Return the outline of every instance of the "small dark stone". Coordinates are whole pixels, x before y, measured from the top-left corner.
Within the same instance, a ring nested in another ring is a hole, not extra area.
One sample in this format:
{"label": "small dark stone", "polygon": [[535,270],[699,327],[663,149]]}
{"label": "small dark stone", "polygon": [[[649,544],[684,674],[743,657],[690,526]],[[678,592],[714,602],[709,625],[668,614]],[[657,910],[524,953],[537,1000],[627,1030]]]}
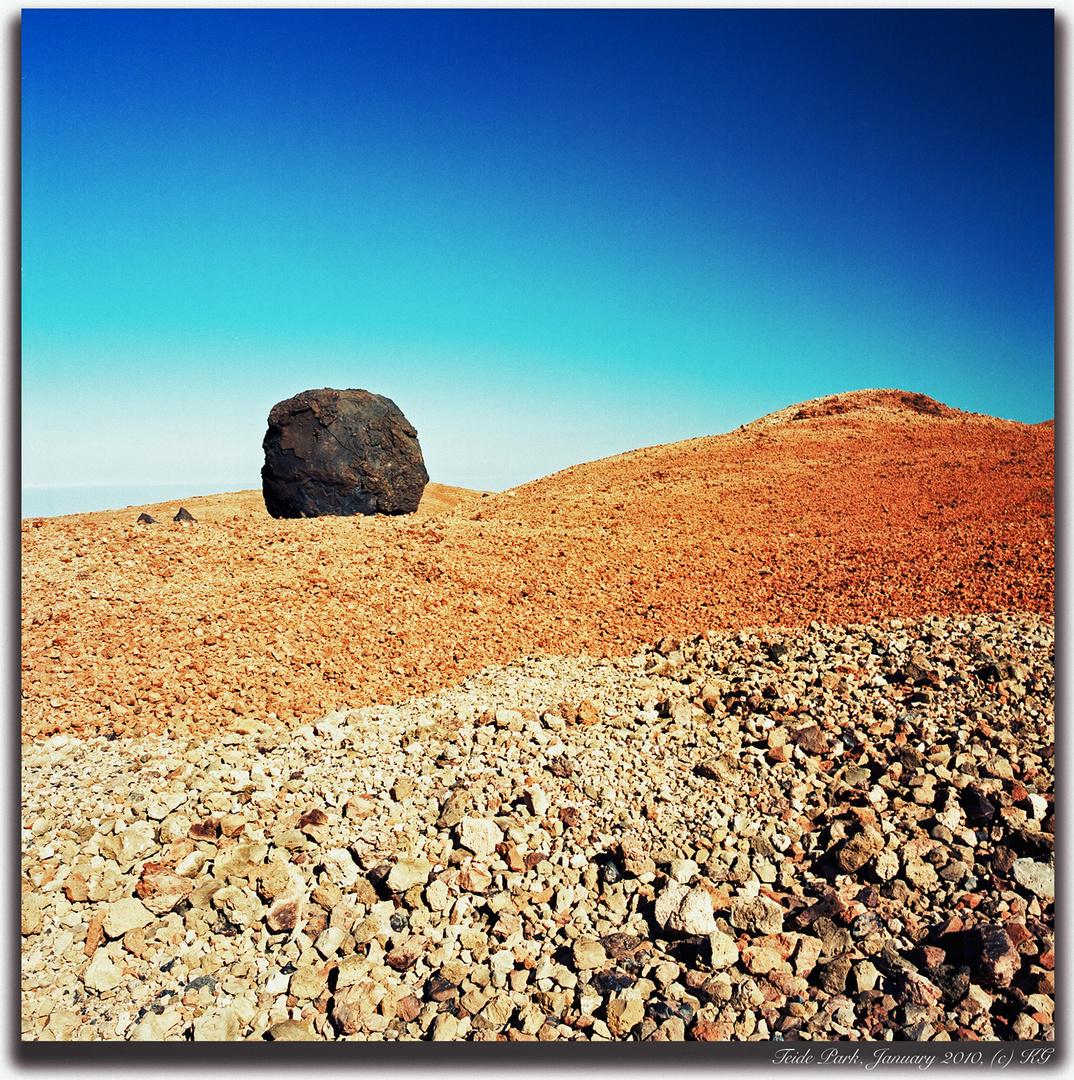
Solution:
{"label": "small dark stone", "polygon": [[893,977],[906,972],[916,972],[918,967],[902,956],[901,956],[893,942],[887,940],[879,953],[872,956],[872,961],[878,970],[889,976]]}
{"label": "small dark stone", "polygon": [[866,784],[870,781],[872,775],[870,770],[865,767],[855,765],[847,768],[843,778],[845,783],[851,787]]}
{"label": "small dark stone", "polygon": [[970,825],[980,825],[991,821],[995,814],[995,806],[979,789],[972,785],[964,788],[961,794],[961,802],[966,815],[967,821]]}
{"label": "small dark stone", "polygon": [[367,876],[369,881],[377,888],[384,882],[391,870],[391,864],[387,863],[380,863],[369,871]]}
{"label": "small dark stone", "polygon": [[407,924],[406,916],[401,912],[397,911],[390,918],[390,925],[393,931],[399,932],[406,928]]}
{"label": "small dark stone", "polygon": [[920,751],[913,747],[909,746],[903,746],[899,750],[896,756],[898,761],[900,761],[906,770],[911,773],[920,768],[923,763],[924,758]]}
{"label": "small dark stone", "polygon": [[633,986],[637,981],[635,977],[617,969],[596,973],[592,978],[592,985],[603,995],[613,994]]}
{"label": "small dark stone", "polygon": [[614,932],[600,939],[602,945],[609,956],[616,960],[635,959],[639,951],[649,947],[649,943],[636,936],[620,932]]}
{"label": "small dark stone", "polygon": [[920,664],[912,662],[907,664],[902,673],[905,681],[915,685],[919,685],[928,680],[930,673],[928,669]]}
{"label": "small dark stone", "polygon": [[450,1001],[458,997],[459,993],[458,987],[447,979],[437,976],[433,976],[427,980],[424,986],[424,994],[428,1000],[438,1002]]}
{"label": "small dark stone", "polygon": [[943,1000],[948,1007],[952,1007],[962,1000],[967,994],[970,983],[970,969],[964,965],[958,968],[948,964],[942,964],[928,969],[928,977],[940,990],[943,996]]}
{"label": "small dark stone", "polygon": [[190,826],[188,833],[188,837],[196,841],[206,840],[207,841],[215,841],[219,835],[219,824],[215,821],[211,819],[206,819]]}
{"label": "small dark stone", "polygon": [[622,879],[623,875],[621,870],[618,865],[614,860],[609,860],[601,869],[600,875],[603,882],[609,885],[614,884]]}
{"label": "small dark stone", "polygon": [[796,745],[804,751],[813,754],[826,754],[829,748],[828,741],[820,727],[816,724],[808,724],[793,733],[792,738]]}
{"label": "small dark stone", "polygon": [[142,512],[139,516],[136,523],[143,524],[156,524],[156,521],[150,514]]}
{"label": "small dark stone", "polygon": [[182,523],[189,522],[193,523],[197,520],[183,507],[181,507],[172,520]]}
{"label": "small dark stone", "polygon": [[867,911],[856,917],[851,924],[850,929],[851,936],[855,938],[863,938],[880,929],[880,923],[878,915],[875,911]]}
{"label": "small dark stone", "polygon": [[965,955],[976,977],[986,986],[1004,988],[1010,986],[1013,977],[1021,967],[1022,959],[1003,926],[982,924],[967,931],[963,942]]}
{"label": "small dark stone", "polygon": [[687,1002],[680,1002],[675,1004],[675,1013],[687,1024],[692,1022],[696,1014],[695,1008]]}
{"label": "small dark stone", "polygon": [[298,828],[302,829],[310,825],[319,826],[327,824],[329,820],[327,814],[319,808],[315,808],[308,811],[302,815],[298,823]]}
{"label": "small dark stone", "polygon": [[243,927],[231,921],[227,917],[223,911],[217,911],[216,920],[214,924],[211,928],[213,933],[229,937],[234,936],[242,932]]}
{"label": "small dark stone", "polygon": [[662,1023],[678,1013],[666,1002],[658,999],[650,999],[646,1004],[646,1015],[657,1021],[657,1023]]}
{"label": "small dark stone", "polygon": [[822,988],[829,994],[842,994],[846,988],[846,981],[852,965],[849,957],[841,956],[824,965],[818,967],[817,975]]}

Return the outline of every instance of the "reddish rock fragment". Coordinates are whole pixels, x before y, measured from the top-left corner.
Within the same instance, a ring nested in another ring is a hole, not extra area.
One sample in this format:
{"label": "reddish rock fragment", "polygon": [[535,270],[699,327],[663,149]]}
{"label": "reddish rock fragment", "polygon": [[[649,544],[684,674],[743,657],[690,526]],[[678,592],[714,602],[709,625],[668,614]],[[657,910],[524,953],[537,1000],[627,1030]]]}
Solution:
{"label": "reddish rock fragment", "polygon": [[219,825],[214,819],[210,818],[190,825],[187,836],[196,841],[204,841],[215,842],[219,834]]}
{"label": "reddish rock fragment", "polygon": [[70,873],[64,883],[63,889],[68,901],[73,903],[86,901],[88,897],[88,884],[84,876],[76,872]]}
{"label": "reddish rock fragment", "polygon": [[819,918],[825,917],[829,918],[845,910],[846,905],[835,889],[829,888],[821,899],[797,914],[796,921],[800,927],[805,928],[809,926]]}
{"label": "reddish rock fragment", "polygon": [[135,892],[148,910],[157,915],[163,915],[174,909],[176,905],[193,891],[193,882],[188,878],[179,876],[169,868],[151,862],[144,865],[142,876],[135,887]]}
{"label": "reddish rock fragment", "polygon": [[416,1019],[420,1014],[422,1007],[422,1003],[419,998],[412,994],[399,999],[396,1003],[396,1016],[408,1023]]}
{"label": "reddish rock fragment", "polygon": [[271,906],[266,917],[266,923],[269,929],[274,932],[291,932],[298,923],[301,914],[302,904],[302,897],[286,897],[278,900]]}
{"label": "reddish rock fragment", "polygon": [[103,912],[96,912],[91,918],[87,927],[84,950],[86,956],[92,956],[103,939],[103,925],[105,916]]}
{"label": "reddish rock fragment", "polygon": [[900,1004],[911,1004],[924,1007],[932,1007],[938,1005],[942,997],[942,991],[929,980],[920,974],[911,972],[905,972],[900,975],[896,999]]}
{"label": "reddish rock fragment", "polygon": [[796,745],[805,752],[815,755],[827,754],[829,748],[828,739],[817,724],[807,724],[793,733],[792,737]]}
{"label": "reddish rock fragment", "polygon": [[730,1041],[734,1036],[734,1029],[732,1024],[726,1022],[698,1020],[690,1030],[693,1038],[698,1041]]}
{"label": "reddish rock fragment", "polygon": [[417,935],[411,935],[388,953],[385,958],[385,962],[396,971],[404,971],[410,968],[424,952],[426,945],[425,939]]}

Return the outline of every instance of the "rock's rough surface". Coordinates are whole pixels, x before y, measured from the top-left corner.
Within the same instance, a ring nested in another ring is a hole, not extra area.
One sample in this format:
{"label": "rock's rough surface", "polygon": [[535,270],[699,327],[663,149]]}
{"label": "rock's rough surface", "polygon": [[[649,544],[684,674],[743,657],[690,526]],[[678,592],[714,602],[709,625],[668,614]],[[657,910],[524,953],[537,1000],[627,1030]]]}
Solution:
{"label": "rock's rough surface", "polygon": [[270,412],[263,447],[266,456],[261,477],[266,508],[274,518],[290,518],[413,513],[417,508],[428,478],[415,431],[392,400],[360,389],[334,390],[308,390],[275,405]]}

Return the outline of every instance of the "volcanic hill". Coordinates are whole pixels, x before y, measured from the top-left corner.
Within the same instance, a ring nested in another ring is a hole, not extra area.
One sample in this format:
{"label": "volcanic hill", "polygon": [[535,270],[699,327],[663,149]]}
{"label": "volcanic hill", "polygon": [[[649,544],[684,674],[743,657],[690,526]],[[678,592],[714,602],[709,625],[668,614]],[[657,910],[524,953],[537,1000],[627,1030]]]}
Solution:
{"label": "volcanic hill", "polygon": [[[919,394],[871,389],[832,396],[781,410],[731,432],[638,450],[578,466],[493,496],[430,484],[417,513],[403,517],[273,520],[256,491],[186,500],[198,523],[184,526],[171,520],[180,503],[22,522],[23,737],[34,738],[60,731],[111,733],[241,731],[306,719],[332,707],[355,707],[433,691],[483,667],[533,653],[627,655],[663,636],[739,627],[786,626],[981,612],[1052,612],[1054,596],[1054,425],[1025,425],[952,409]],[[144,508],[161,524],[136,525]]]}

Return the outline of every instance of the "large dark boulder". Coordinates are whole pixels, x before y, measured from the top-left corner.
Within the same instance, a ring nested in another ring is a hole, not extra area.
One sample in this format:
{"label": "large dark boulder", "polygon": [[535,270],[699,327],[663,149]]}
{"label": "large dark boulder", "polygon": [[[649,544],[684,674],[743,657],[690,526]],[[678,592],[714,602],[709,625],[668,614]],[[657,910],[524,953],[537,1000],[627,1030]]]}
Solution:
{"label": "large dark boulder", "polygon": [[391,400],[360,389],[306,391],[275,405],[268,416],[268,430],[263,441],[265,456],[262,476],[265,505],[272,517],[281,518],[413,513],[417,508],[428,478],[415,430]]}

